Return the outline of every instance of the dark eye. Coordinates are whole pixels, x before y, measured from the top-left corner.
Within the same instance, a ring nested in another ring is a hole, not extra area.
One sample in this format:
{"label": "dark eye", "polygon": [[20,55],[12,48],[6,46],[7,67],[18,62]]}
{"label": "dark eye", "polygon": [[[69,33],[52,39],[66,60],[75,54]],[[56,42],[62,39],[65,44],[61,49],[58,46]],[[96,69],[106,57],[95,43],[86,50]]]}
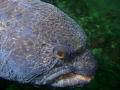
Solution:
{"label": "dark eye", "polygon": [[62,59],[66,57],[66,53],[67,53],[65,49],[66,48],[59,47],[55,47],[53,50],[54,55],[59,58]]}
{"label": "dark eye", "polygon": [[65,57],[64,53],[60,51],[56,50],[55,49],[54,53],[58,58],[62,58],[61,59]]}

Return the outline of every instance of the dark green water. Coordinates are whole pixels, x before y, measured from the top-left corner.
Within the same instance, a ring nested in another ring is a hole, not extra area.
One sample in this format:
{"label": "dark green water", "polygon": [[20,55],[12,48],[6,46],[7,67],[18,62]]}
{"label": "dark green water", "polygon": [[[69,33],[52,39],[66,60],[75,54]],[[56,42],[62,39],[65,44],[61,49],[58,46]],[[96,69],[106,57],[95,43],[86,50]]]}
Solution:
{"label": "dark green water", "polygon": [[[73,89],[76,90],[120,90],[119,88],[120,86],[120,53],[120,0],[41,0],[53,4],[66,13],[78,23],[85,31],[88,37],[88,43],[92,50],[92,51],[98,62],[99,66],[98,70],[97,70],[95,78],[92,83],[85,87],[81,88]],[[1,79],[0,80],[0,90],[46,90],[48,89],[38,88],[34,88],[33,86],[20,84],[13,82],[8,81]],[[55,89],[58,90],[62,90],[60,89]]]}

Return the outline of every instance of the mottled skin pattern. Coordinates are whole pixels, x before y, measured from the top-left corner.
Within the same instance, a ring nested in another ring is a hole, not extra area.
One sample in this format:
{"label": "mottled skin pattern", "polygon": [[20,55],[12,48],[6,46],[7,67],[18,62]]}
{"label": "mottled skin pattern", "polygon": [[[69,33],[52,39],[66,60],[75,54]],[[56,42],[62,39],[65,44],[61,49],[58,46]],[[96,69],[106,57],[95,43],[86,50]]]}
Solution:
{"label": "mottled skin pattern", "polygon": [[[0,77],[10,80],[17,81],[23,83],[32,83],[35,85],[42,85],[47,83],[51,80],[55,78],[56,77],[51,77],[54,73],[57,78],[57,76],[71,72],[74,72],[79,73],[85,75],[94,75],[97,66],[96,63],[97,63],[87,45],[87,38],[82,28],[78,25],[70,18],[64,13],[57,8],[50,4],[37,0],[0,0]],[[56,57],[53,53],[53,47],[58,46],[66,48],[70,54],[66,60],[63,60]],[[74,54],[72,53],[78,52],[78,51],[82,53]],[[83,87],[84,83],[78,86]]]}

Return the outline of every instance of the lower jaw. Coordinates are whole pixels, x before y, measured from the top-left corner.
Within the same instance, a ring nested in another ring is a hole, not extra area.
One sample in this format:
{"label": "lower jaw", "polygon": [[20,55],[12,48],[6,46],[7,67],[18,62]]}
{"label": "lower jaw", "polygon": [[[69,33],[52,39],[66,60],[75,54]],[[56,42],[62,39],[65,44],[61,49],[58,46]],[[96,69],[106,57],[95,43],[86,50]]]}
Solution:
{"label": "lower jaw", "polygon": [[52,82],[51,86],[56,87],[75,87],[73,86],[77,87],[75,86],[82,87],[87,84],[91,82],[91,80],[95,77],[93,76],[88,76],[75,73],[71,72],[72,73],[65,74],[58,77],[54,80]]}

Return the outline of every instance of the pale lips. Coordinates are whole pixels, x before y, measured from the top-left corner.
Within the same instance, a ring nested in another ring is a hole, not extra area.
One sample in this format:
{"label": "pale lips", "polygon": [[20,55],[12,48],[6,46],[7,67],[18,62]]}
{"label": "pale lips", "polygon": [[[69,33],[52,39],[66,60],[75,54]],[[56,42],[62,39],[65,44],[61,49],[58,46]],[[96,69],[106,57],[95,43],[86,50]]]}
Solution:
{"label": "pale lips", "polygon": [[54,83],[51,84],[51,86],[58,87],[64,87],[71,86],[80,85],[78,86],[82,87],[83,83],[90,83],[91,81],[94,77],[95,76],[88,76],[75,73],[71,72],[72,73],[65,74],[60,76],[55,79]]}

